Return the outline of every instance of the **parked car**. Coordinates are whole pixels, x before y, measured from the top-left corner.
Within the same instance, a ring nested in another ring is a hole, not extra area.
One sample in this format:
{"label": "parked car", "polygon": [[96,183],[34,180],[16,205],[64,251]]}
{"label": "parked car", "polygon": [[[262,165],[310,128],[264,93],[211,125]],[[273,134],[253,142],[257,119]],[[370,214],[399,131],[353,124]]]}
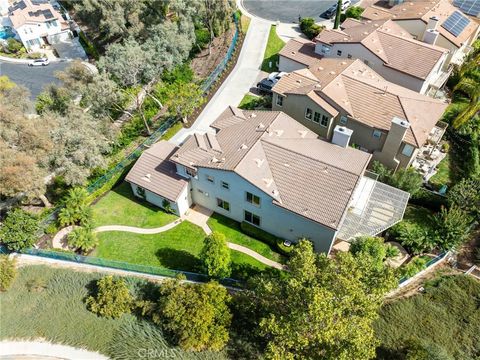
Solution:
{"label": "parked car", "polygon": [[337,4],[335,4],[328,8],[323,14],[319,15],[324,18],[330,19],[334,17],[336,13],[337,9]]}
{"label": "parked car", "polygon": [[36,59],[29,62],[28,65],[29,66],[46,66],[50,63],[48,58],[39,58],[41,59]]}
{"label": "parked car", "polygon": [[349,0],[343,0],[342,3],[342,11],[344,11],[351,5],[351,1]]}
{"label": "parked car", "polygon": [[273,72],[269,74],[267,78],[269,80],[276,84],[281,78],[282,77],[286,74],[288,74],[285,72]]}
{"label": "parked car", "polygon": [[257,83],[257,88],[260,93],[266,93],[270,94],[272,93],[272,89],[275,84],[276,83],[271,80],[270,80],[267,78],[263,79]]}

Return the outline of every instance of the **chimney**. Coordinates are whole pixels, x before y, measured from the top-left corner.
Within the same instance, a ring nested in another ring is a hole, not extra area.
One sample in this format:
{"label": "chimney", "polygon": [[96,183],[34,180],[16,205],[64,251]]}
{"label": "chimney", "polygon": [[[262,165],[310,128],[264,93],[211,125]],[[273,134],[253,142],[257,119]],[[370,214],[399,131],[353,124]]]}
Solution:
{"label": "chimney", "polygon": [[391,123],[391,126],[381,151],[375,151],[373,159],[379,161],[389,168],[396,170],[399,164],[399,160],[396,157],[402,142],[404,138],[406,133],[410,126],[410,124],[407,120],[396,117],[394,117]]}
{"label": "chimney", "polygon": [[344,148],[348,147],[351,136],[353,132],[354,131],[343,126],[337,125],[334,129],[332,141],[332,143],[342,147]]}
{"label": "chimney", "polygon": [[433,16],[431,17],[430,17],[428,22],[427,25],[426,29],[429,30],[436,30],[438,25],[439,20],[438,17],[434,16]]}
{"label": "chimney", "polygon": [[423,42],[433,45],[436,43],[439,33],[437,30],[431,29],[427,29],[424,34],[423,37]]}

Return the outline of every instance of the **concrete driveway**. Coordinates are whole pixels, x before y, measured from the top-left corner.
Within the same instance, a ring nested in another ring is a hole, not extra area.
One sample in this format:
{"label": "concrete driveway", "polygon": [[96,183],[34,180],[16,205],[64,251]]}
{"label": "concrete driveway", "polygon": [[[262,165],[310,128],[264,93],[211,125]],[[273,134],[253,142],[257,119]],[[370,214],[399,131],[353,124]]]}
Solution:
{"label": "concrete driveway", "polygon": [[313,17],[316,21],[320,20],[319,15],[325,11],[337,1],[333,0],[243,0],[242,3],[244,8],[250,13],[261,18],[273,21],[278,21],[284,23],[298,23],[299,16],[304,17]]}
{"label": "concrete driveway", "polygon": [[52,62],[48,66],[30,67],[25,64],[0,61],[0,76],[8,76],[10,80],[19,85],[26,87],[30,91],[32,100],[34,100],[47,84],[55,83],[57,84],[61,82],[55,77],[55,72],[64,70],[69,65],[68,61]]}
{"label": "concrete driveway", "polygon": [[259,67],[262,62],[265,49],[268,38],[271,22],[254,17],[251,21],[236,65],[230,74],[206,106],[195,122],[190,128],[179,131],[170,141],[171,142],[178,145],[182,143],[187,136],[196,132],[204,133],[211,130],[210,125],[229,105],[237,106],[255,82],[260,72]]}

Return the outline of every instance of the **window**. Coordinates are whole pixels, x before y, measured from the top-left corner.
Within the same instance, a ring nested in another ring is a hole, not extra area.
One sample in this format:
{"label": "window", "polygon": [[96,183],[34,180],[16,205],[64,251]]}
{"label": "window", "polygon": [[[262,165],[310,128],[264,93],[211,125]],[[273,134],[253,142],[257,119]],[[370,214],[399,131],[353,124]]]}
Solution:
{"label": "window", "polygon": [[316,123],[319,123],[320,122],[321,114],[317,112],[315,112],[314,115],[313,121]]}
{"label": "window", "polygon": [[305,118],[309,120],[312,120],[312,116],[313,114],[312,109],[308,108],[306,108],[305,114]]}
{"label": "window", "polygon": [[364,60],[365,65],[369,66],[367,65],[369,65],[369,61],[368,60]]}
{"label": "window", "polygon": [[257,215],[245,210],[244,213],[244,220],[256,226],[260,226],[261,222],[261,218]]}
{"label": "window", "polygon": [[343,125],[346,125],[347,123],[347,117],[343,115],[342,115],[340,119],[340,123]]}
{"label": "window", "polygon": [[279,106],[283,106],[283,96],[277,94],[276,104]]}
{"label": "window", "polygon": [[321,50],[322,53],[328,54],[330,51],[330,47],[325,45],[322,45]]}
{"label": "window", "polygon": [[223,200],[219,198],[217,198],[217,206],[227,211],[230,211],[230,206],[229,202]]}
{"label": "window", "polygon": [[402,151],[402,154],[408,157],[410,157],[412,154],[414,150],[414,147],[412,146],[413,145],[405,144]]}
{"label": "window", "polygon": [[352,57],[351,53],[350,55],[349,53],[347,56],[348,59],[351,59]]}
{"label": "window", "polygon": [[337,56],[341,56],[342,55],[342,51],[341,50],[337,50]]}
{"label": "window", "polygon": [[321,123],[320,124],[325,127],[327,127],[329,119],[326,115],[322,115]]}
{"label": "window", "polygon": [[223,188],[228,190],[229,188],[229,183],[223,181],[222,180],[221,185]]}
{"label": "window", "polygon": [[191,177],[195,177],[196,175],[195,171],[189,168],[186,168],[186,174],[190,176]]}
{"label": "window", "polygon": [[214,177],[209,175],[206,175],[206,180],[209,182],[214,183]]}
{"label": "window", "polygon": [[382,132],[380,130],[376,130],[376,128],[373,132],[373,137],[377,138],[381,138]]}
{"label": "window", "polygon": [[260,197],[249,192],[246,192],[246,201],[254,205],[259,206],[260,206]]}

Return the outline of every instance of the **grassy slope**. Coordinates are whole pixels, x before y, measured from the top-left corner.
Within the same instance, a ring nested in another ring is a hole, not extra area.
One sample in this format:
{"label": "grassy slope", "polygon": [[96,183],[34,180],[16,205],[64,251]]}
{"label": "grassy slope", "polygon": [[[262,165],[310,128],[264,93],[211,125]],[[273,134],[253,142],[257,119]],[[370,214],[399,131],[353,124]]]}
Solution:
{"label": "grassy slope", "polygon": [[[277,63],[279,58],[278,53],[283,47],[285,44],[278,36],[276,33],[276,25],[271,25],[268,41],[264,55],[264,59],[261,66],[261,70],[267,72],[278,71]],[[272,66],[269,65],[271,61]]]}
{"label": "grassy slope", "polygon": [[[185,221],[171,230],[162,233],[151,235],[144,235],[122,232],[108,232],[98,233],[99,245],[91,256],[145,265],[165,267],[170,269],[199,272],[199,268],[200,262],[198,257],[202,248],[205,235],[201,228],[187,221]],[[264,270],[266,266],[249,256],[236,251],[231,251],[234,270],[240,267],[252,267],[258,270]],[[238,275],[238,271],[234,271],[232,276]]]}
{"label": "grassy slope", "polygon": [[480,283],[472,278],[463,275],[439,278],[426,285],[426,293],[420,294],[385,305],[380,312],[380,318],[374,323],[375,331],[381,342],[381,359],[388,359],[401,358],[395,356],[400,348],[410,339],[432,344],[440,348],[453,358],[458,359],[474,359],[476,354],[480,353],[480,312],[478,308],[478,297],[480,293]]}
{"label": "grassy slope", "polygon": [[93,217],[95,226],[108,225],[124,225],[148,228],[160,227],[173,221],[177,218],[175,215],[169,214],[163,211],[159,208],[144,201],[141,201],[133,195],[130,185],[124,181],[121,185],[109,192],[96,203],[93,207]]}
{"label": "grassy slope", "polygon": [[241,232],[240,224],[234,220],[225,217],[219,214],[214,213],[207,222],[212,231],[217,231],[224,234],[229,242],[245,246],[253,250],[267,258],[279,262],[284,262],[284,257],[276,252],[267,244],[259,240],[253,238]]}
{"label": "grassy slope", "polygon": [[[148,321],[127,314],[116,320],[101,318],[88,311],[83,300],[88,294],[87,288],[102,274],[77,272],[63,269],[56,269],[43,266],[27,266],[19,269],[19,273],[12,287],[6,293],[0,293],[0,305],[2,312],[0,331],[0,339],[12,338],[25,339],[43,338],[52,342],[65,344],[76,347],[82,347],[105,354],[113,359],[138,359],[138,351],[143,348],[158,350],[158,355],[165,351],[165,358],[198,359],[226,359],[225,353],[187,353],[168,344],[159,328]],[[135,288],[145,288],[147,283],[137,279],[128,279],[128,283]],[[33,290],[29,283],[43,284],[39,289]]]}

